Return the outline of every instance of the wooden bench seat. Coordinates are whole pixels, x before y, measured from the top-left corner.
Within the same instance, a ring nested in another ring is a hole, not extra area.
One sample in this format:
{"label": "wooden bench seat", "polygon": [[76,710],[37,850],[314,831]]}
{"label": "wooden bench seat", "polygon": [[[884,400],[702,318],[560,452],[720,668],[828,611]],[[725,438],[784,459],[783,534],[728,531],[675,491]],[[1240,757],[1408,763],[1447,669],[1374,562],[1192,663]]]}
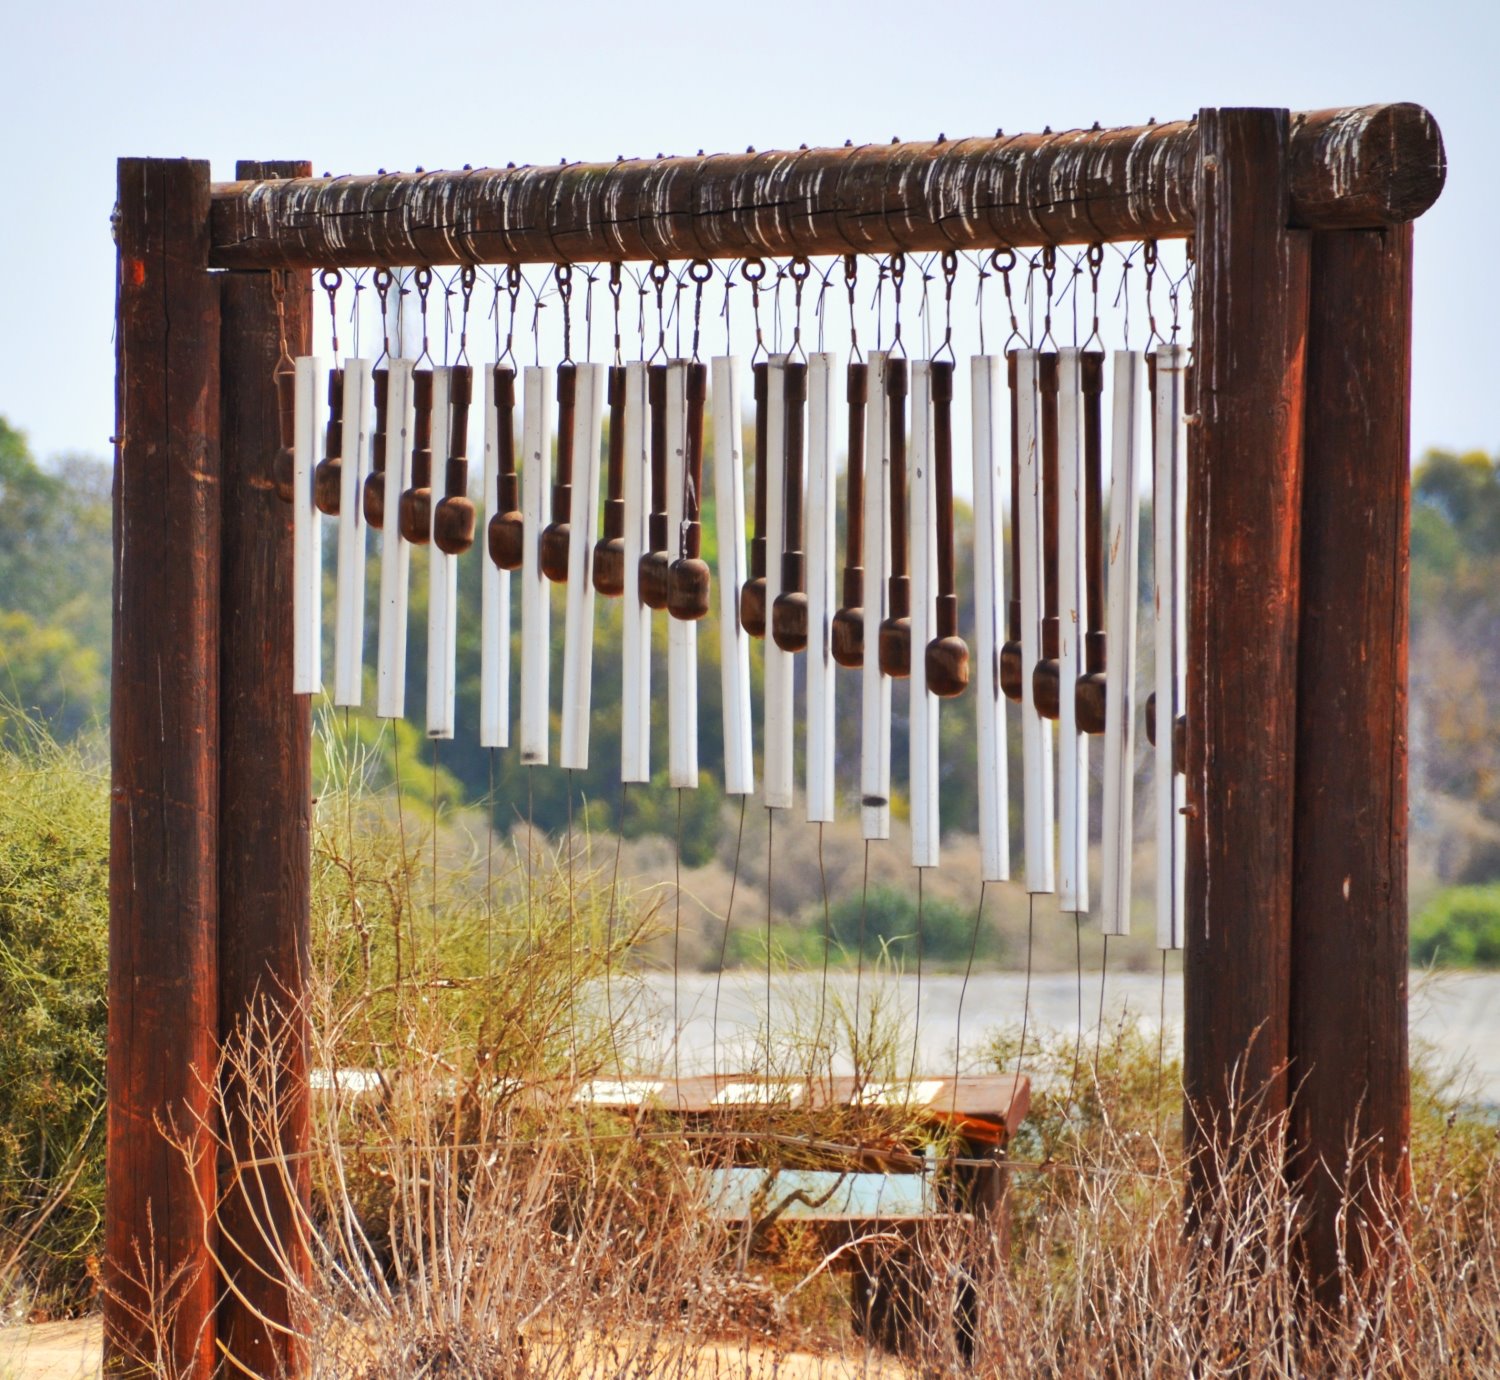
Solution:
{"label": "wooden bench seat", "polygon": [[[856,1330],[892,1350],[906,1350],[927,1313],[926,1298],[933,1280],[920,1248],[920,1235],[949,1223],[983,1223],[998,1236],[1003,1254],[1009,1240],[1004,1151],[1029,1110],[1029,1079],[1007,1075],[943,1075],[885,1082],[839,1077],[799,1080],[723,1072],[719,1075],[593,1080],[577,1088],[574,1103],[619,1113],[638,1122],[672,1121],[694,1131],[716,1133],[692,1142],[704,1163],[708,1200],[719,1215],[750,1235],[750,1244],[769,1249],[787,1229],[812,1230],[834,1265],[851,1273]],[[957,1315],[949,1321],[964,1347],[973,1333],[962,1289]]]}

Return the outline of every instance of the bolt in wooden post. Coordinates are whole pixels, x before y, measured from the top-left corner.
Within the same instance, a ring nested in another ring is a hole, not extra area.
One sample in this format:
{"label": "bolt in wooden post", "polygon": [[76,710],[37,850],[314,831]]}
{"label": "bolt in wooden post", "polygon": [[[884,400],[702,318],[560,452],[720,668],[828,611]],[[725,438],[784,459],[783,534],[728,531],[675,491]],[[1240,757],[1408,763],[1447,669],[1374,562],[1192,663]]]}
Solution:
{"label": "bolt in wooden post", "polygon": [[[1294,905],[1291,941],[1292,1164],[1306,1206],[1302,1238],[1309,1288],[1320,1303],[1338,1309],[1346,1289],[1338,1274],[1341,1248],[1356,1280],[1378,1253],[1388,1210],[1399,1212],[1409,1185],[1410,1096],[1407,1039],[1407,684],[1410,485],[1409,430],[1412,229],[1409,225],[1384,230],[1328,231],[1312,235],[1301,549],[1301,626],[1298,655]],[[1346,1221],[1338,1220],[1346,1189],[1351,1199]]]}
{"label": "bolt in wooden post", "polygon": [[[211,1226],[204,1216],[215,1195],[216,1163],[211,1135],[217,1035],[220,504],[219,287],[208,271],[210,186],[208,162],[126,158],[118,162],[118,273],[116,451],[114,506],[115,610],[112,657],[108,1128],[104,1285],[105,1365],[109,1375],[148,1369],[207,1375],[215,1369],[213,1307],[219,1284],[210,1262]],[[155,1353],[147,1316],[172,1310],[165,1355]],[[276,404],[267,375],[267,467],[276,456]],[[190,1158],[167,1141],[163,1127],[199,1142]]]}
{"label": "bolt in wooden post", "polygon": [[[277,445],[277,415],[272,373],[279,351],[277,316],[267,273],[233,272],[222,275],[222,529],[219,864],[219,953],[220,1033],[230,1057],[222,1085],[226,1153],[221,1160],[221,1260],[229,1286],[220,1299],[217,1323],[219,1343],[240,1373],[291,1377],[301,1373],[302,1357],[292,1338],[267,1323],[295,1326],[285,1272],[306,1270],[299,1221],[308,1190],[305,1164],[294,1157],[283,1170],[236,1170],[235,1162],[305,1150],[309,1123],[305,995],[309,938],[311,770],[310,697],[292,695],[291,511],[272,490],[270,463]],[[289,272],[284,301],[288,348],[294,356],[310,352],[310,275]],[[307,176],[311,165],[300,162],[240,162],[236,177],[263,179]],[[274,1071],[279,1125],[272,1131],[248,1108],[265,1104],[264,1076]],[[249,1089],[234,1067],[243,1057],[263,1076]]]}

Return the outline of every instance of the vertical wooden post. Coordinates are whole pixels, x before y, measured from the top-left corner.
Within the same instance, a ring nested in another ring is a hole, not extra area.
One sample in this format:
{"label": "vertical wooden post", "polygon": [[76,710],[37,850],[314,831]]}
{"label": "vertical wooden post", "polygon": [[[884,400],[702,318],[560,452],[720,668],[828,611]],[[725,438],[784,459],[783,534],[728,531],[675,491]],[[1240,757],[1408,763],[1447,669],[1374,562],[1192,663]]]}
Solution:
{"label": "vertical wooden post", "polygon": [[[271,470],[280,445],[277,397],[272,378],[281,345],[269,273],[233,271],[222,276],[222,440],[223,464],[220,725],[220,1029],[228,1059],[222,1086],[226,1163],[222,1164],[221,1259],[229,1286],[219,1306],[218,1338],[239,1373],[286,1378],[302,1373],[302,1352],[284,1328],[295,1326],[286,1274],[307,1269],[302,1235],[308,1178],[304,1161],[292,1157],[283,1169],[235,1171],[235,1162],[296,1154],[307,1146],[308,1120],[305,989],[309,951],[311,763],[310,699],[292,696],[291,508],[274,493]],[[288,350],[295,356],[310,351],[310,276],[288,273],[284,301]],[[240,161],[237,179],[309,176],[310,163]],[[267,1094],[274,1087],[277,1125],[266,1125]]]}
{"label": "vertical wooden post", "polygon": [[[1341,1244],[1356,1278],[1367,1267],[1366,1245],[1378,1246],[1380,1208],[1397,1207],[1409,1184],[1408,1139],[1410,1116],[1407,1034],[1407,662],[1410,487],[1409,428],[1412,227],[1323,232],[1312,235],[1303,505],[1290,1052],[1294,1094],[1292,1167],[1304,1187],[1307,1282],[1319,1301],[1336,1308],[1345,1282],[1338,1278]],[[1341,1228],[1339,1216],[1346,1190],[1353,1206]]]}
{"label": "vertical wooden post", "polygon": [[[1190,577],[1187,786],[1188,831],[1185,984],[1185,1076],[1190,1146],[1221,1146],[1286,1108],[1297,671],[1299,538],[1308,257],[1307,232],[1288,231],[1287,111],[1207,109],[1200,112],[1196,318],[1196,406],[1188,496]],[[1194,1190],[1212,1188],[1215,1158],[1199,1154],[1193,1173]]]}
{"label": "vertical wooden post", "polygon": [[[204,161],[121,159],[118,166],[118,282],[111,817],[107,1179],[105,1237],[105,1359],[111,1375],[167,1364],[205,1376],[213,1370],[215,1280],[204,1208],[213,1202],[216,1166],[209,1137],[191,1159],[166,1140],[162,1127],[188,1138],[211,1123],[218,1024],[217,875],[219,627],[219,293],[208,270],[210,170]],[[153,1337],[151,1316],[171,1326]]]}

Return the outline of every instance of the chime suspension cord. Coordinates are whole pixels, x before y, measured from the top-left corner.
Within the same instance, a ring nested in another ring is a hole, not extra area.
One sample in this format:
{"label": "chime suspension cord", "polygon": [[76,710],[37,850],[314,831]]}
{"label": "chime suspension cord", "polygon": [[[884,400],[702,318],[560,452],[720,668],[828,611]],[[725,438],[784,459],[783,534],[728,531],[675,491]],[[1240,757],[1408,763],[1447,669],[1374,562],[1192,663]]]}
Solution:
{"label": "chime suspension cord", "polygon": [[748,796],[742,795],[730,892],[725,916],[715,980],[711,1040],[711,1052],[713,1073],[716,1079],[719,1071],[718,1058],[718,1028],[721,988],[739,876]]}

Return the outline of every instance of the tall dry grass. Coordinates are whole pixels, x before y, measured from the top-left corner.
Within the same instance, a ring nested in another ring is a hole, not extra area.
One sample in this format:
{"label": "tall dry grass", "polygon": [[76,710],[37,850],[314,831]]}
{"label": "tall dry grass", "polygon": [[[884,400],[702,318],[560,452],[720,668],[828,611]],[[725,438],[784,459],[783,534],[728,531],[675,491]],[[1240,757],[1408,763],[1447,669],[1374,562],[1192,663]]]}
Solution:
{"label": "tall dry grass", "polygon": [[[1178,1069],[1133,1025],[1104,1033],[1098,1047],[998,1032],[984,1055],[991,1068],[1021,1067],[1037,1081],[1033,1116],[1010,1152],[1010,1233],[961,1203],[915,1230],[874,1222],[862,1240],[834,1245],[791,1216],[775,1167],[828,1162],[852,1172],[866,1150],[915,1140],[919,1124],[900,1108],[825,1116],[772,1111],[731,1139],[685,1119],[632,1120],[577,1100],[589,1080],[651,1073],[657,1047],[634,976],[640,950],[670,948],[670,916],[615,891],[608,848],[597,858],[582,831],[572,851],[521,835],[497,842],[462,825],[397,817],[356,789],[320,803],[310,1028],[314,1126],[306,1159],[241,1165],[216,1208],[222,1233],[254,1231],[248,1246],[293,1282],[287,1329],[309,1375],[368,1380],[413,1376],[541,1378],[840,1372],[1072,1377],[1475,1377],[1500,1373],[1500,1165],[1494,1128],[1465,1115],[1439,1088],[1419,1081],[1410,1210],[1374,1224],[1384,1244],[1373,1276],[1348,1284],[1345,1308],[1316,1316],[1299,1288],[1296,1234],[1300,1205],[1273,1132],[1222,1168],[1212,1236],[1187,1230]],[[843,1056],[874,1079],[904,1077],[910,1045],[898,1011],[845,1011],[833,997],[736,1055],[767,1077],[818,1080]],[[280,1018],[268,1015],[223,1054],[246,1115],[269,1144],[288,1113]],[[716,1213],[710,1170],[736,1159],[764,1166],[749,1226]],[[215,1126],[183,1132],[183,1153],[228,1152]],[[297,1207],[290,1222],[266,1210],[265,1176]],[[952,1176],[954,1145],[933,1144],[928,1172]],[[171,1305],[165,1281],[157,1336]]]}

